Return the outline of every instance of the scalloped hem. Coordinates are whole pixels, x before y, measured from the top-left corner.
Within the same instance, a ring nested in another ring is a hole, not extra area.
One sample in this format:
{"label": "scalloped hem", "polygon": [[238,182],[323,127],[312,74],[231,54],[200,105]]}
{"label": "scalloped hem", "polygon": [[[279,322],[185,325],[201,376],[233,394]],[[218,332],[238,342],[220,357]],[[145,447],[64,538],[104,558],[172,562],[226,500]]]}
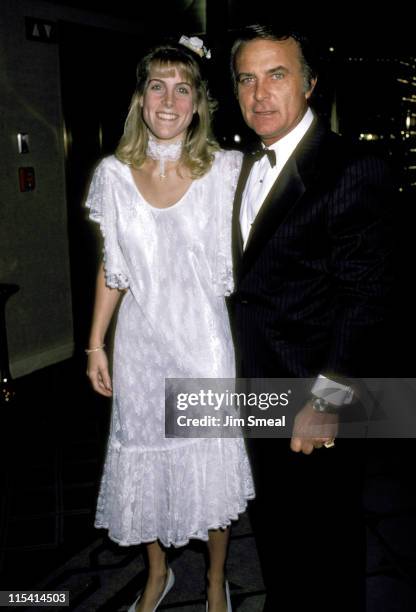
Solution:
{"label": "scalloped hem", "polygon": [[158,540],[165,548],[169,548],[172,546],[178,548],[188,545],[191,540],[197,540],[205,542],[208,542],[209,538],[208,532],[212,530],[224,529],[228,528],[231,524],[239,519],[241,514],[242,514],[247,510],[248,502],[256,497],[254,493],[252,495],[247,497],[244,506],[238,510],[236,516],[231,516],[225,523],[212,525],[204,529],[204,533],[191,534],[185,539],[179,542],[169,541],[160,536],[161,535],[136,541],[123,541],[113,536],[108,525],[95,523],[94,526],[97,529],[106,529],[108,538],[120,546],[125,547],[145,544],[149,544]]}

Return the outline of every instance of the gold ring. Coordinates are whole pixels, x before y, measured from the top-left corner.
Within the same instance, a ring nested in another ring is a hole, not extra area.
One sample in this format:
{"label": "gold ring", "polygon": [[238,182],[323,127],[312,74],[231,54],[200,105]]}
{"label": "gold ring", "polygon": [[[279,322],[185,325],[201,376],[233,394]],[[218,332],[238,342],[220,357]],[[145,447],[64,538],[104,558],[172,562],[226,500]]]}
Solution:
{"label": "gold ring", "polygon": [[335,442],[334,439],[330,439],[323,443],[323,444],[325,448],[331,448],[335,446]]}

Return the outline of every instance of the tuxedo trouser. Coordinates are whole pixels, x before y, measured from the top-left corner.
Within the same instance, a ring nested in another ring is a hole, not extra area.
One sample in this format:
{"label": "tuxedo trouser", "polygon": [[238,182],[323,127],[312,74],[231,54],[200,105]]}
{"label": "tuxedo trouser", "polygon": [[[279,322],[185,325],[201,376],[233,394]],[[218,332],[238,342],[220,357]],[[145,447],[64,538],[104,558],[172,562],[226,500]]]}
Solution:
{"label": "tuxedo trouser", "polygon": [[337,439],[335,447],[316,449],[309,455],[295,453],[289,449],[290,439],[247,439],[247,447],[252,466],[257,496],[251,505],[250,516],[267,594],[264,611],[289,610],[299,612],[317,607],[321,612],[365,612],[365,572],[366,554],[364,513],[362,503],[362,489],[364,469],[364,440],[350,439]]}

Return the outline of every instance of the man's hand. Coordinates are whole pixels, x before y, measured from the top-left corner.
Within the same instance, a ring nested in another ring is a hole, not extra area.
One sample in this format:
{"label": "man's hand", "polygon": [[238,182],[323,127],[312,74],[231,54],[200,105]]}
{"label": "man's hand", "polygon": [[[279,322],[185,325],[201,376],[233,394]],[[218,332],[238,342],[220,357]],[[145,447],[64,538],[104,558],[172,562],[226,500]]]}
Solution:
{"label": "man's hand", "polygon": [[298,413],[295,418],[290,447],[295,452],[302,452],[310,455],[315,448],[321,448],[325,442],[332,440],[336,437],[338,430],[338,424],[339,418],[337,414],[327,413],[318,413],[313,408],[311,402],[308,402]]}

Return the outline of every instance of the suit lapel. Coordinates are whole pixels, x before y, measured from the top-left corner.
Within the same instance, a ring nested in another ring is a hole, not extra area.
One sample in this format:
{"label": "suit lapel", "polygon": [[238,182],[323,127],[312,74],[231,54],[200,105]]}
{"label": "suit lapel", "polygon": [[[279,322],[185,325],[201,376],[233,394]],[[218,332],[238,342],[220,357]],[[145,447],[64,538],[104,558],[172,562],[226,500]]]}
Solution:
{"label": "suit lapel", "polygon": [[292,156],[285,165],[280,174],[261,207],[252,226],[244,254],[244,260],[249,260],[255,256],[259,249],[275,232],[278,227],[283,221],[289,211],[303,194],[305,190],[304,184],[299,174],[295,160]]}
{"label": "suit lapel", "polygon": [[248,155],[244,155],[243,161],[241,170],[236,190],[234,201],[232,221],[232,241],[233,261],[234,275],[237,279],[239,275],[239,271],[243,255],[243,241],[241,233],[240,221],[239,221],[242,199],[244,188],[252,166],[254,162],[252,156]]}
{"label": "suit lapel", "polygon": [[[288,160],[266,198],[253,224],[246,247],[240,258],[241,259],[239,272],[244,273],[250,266],[264,246],[273,235],[305,192],[309,184],[317,177],[319,157],[318,153],[327,130],[320,121],[316,120],[306,134]],[[236,220],[239,229],[239,214],[242,192],[251,167],[250,164],[239,196],[238,216]],[[241,242],[241,232],[239,231],[240,238]]]}

